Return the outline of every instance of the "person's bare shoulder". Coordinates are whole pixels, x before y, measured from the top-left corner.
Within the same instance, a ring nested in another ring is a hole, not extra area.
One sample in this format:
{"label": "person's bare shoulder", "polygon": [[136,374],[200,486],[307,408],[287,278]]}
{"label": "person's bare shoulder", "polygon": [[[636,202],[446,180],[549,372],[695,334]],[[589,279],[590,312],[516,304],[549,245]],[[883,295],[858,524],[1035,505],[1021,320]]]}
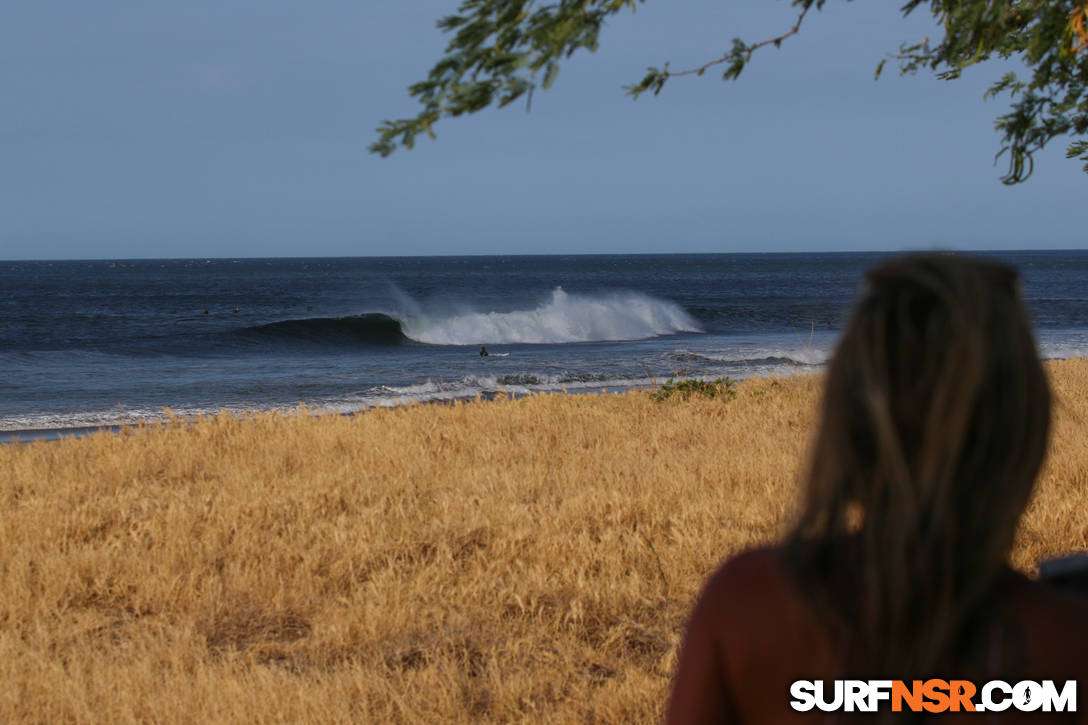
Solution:
{"label": "person's bare shoulder", "polygon": [[782,594],[784,571],[780,549],[770,547],[764,547],[745,551],[726,560],[709,579],[704,589],[703,599],[713,606],[715,610],[733,615],[741,615],[754,606],[758,611]]}
{"label": "person's bare shoulder", "polygon": [[711,640],[720,658],[723,676],[733,693],[745,693],[733,703],[745,722],[781,722],[796,714],[788,709],[789,684],[798,679],[812,679],[832,671],[833,649],[824,630],[817,622],[811,609],[788,573],[782,550],[774,547],[749,550],[727,560],[708,581],[694,615],[700,634]]}
{"label": "person's bare shoulder", "polygon": [[707,582],[700,606],[708,610],[703,614],[714,621],[713,628],[726,645],[727,657],[735,666],[746,669],[743,663],[751,663],[753,658],[762,660],[766,652],[781,652],[799,641],[819,650],[823,637],[816,627],[811,610],[787,573],[781,549],[766,547],[746,551],[727,560]]}

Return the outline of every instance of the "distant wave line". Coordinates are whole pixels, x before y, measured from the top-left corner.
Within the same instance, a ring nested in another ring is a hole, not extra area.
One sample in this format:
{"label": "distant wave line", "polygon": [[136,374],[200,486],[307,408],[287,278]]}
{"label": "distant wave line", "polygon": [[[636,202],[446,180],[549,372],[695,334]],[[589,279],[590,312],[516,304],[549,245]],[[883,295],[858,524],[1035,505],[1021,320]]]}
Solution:
{"label": "distant wave line", "polygon": [[569,294],[558,286],[547,301],[531,309],[502,312],[465,312],[454,314],[417,313],[413,314],[375,312],[336,318],[309,318],[286,320],[245,328],[236,333],[244,338],[338,345],[344,344],[393,345],[416,343],[446,345],[545,344],[638,340],[686,332],[703,332],[700,326],[679,304],[634,292],[583,295]]}

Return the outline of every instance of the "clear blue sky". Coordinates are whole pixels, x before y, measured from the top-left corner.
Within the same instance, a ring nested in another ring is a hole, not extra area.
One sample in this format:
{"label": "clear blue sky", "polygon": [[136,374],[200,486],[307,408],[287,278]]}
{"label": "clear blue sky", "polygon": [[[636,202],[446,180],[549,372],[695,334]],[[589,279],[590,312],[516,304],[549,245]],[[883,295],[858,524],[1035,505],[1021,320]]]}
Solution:
{"label": "clear blue sky", "polygon": [[382,160],[366,150],[381,119],[415,114],[405,86],[423,77],[446,43],[433,22],[456,8],[456,0],[210,1],[184,2],[37,0],[6,7],[0,31],[0,259],[431,254],[875,250],[934,247],[981,249],[1085,247],[1083,211],[1088,180],[1058,142],[1039,156],[1035,176],[1024,186],[1004,188],[992,159],[1000,144],[991,124],[1008,101],[982,99],[983,90],[1003,69],[984,65],[957,82],[899,75],[891,68],[875,83],[872,71],[884,53],[934,32],[926,15],[903,20],[893,3],[831,3],[780,49],[764,49],[737,83],[721,83],[716,74],[673,80],[660,96],[631,101],[619,88],[668,59],[677,70],[719,56],[734,35],[757,41],[787,30],[796,14],[788,3],[750,0],[653,0],[605,27],[599,53],[581,53],[563,68],[553,90],[536,94],[530,114],[522,104],[439,123],[437,140]]}

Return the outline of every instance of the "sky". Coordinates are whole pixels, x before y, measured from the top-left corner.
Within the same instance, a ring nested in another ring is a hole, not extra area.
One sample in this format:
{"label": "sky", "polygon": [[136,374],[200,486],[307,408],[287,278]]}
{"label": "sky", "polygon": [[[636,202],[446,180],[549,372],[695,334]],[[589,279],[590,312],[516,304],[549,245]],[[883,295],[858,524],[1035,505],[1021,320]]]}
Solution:
{"label": "sky", "polygon": [[723,83],[719,74],[672,79],[660,96],[630,100],[620,88],[667,60],[676,71],[719,57],[735,35],[753,42],[778,35],[792,25],[797,13],[788,3],[762,0],[653,0],[616,18],[603,30],[598,53],[578,52],[562,69],[553,89],[535,94],[530,111],[522,103],[438,123],[438,138],[384,159],[367,152],[379,122],[417,112],[405,88],[425,76],[448,42],[434,22],[457,9],[457,0],[215,0],[185,2],[37,0],[6,7],[0,43],[0,259],[152,258],[592,253],[840,251],[848,250],[1084,248],[1083,208],[1088,181],[1078,162],[1066,160],[1061,139],[1038,155],[1035,175],[1024,185],[1004,187],[993,120],[1009,105],[1007,99],[983,100],[984,91],[1005,69],[994,64],[971,68],[963,79],[947,83],[927,75],[900,77],[892,66],[874,83],[875,65],[903,42],[939,35],[927,14],[902,18],[895,4],[830,2],[779,49],[764,48],[737,82]]}

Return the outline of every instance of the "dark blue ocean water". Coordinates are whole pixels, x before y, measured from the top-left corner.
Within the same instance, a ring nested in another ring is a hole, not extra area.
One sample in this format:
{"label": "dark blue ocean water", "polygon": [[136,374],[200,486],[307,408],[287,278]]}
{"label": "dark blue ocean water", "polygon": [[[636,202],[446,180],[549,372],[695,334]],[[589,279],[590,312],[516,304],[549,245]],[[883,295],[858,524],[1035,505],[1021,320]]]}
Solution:
{"label": "dark blue ocean water", "polygon": [[[825,361],[848,311],[863,271],[887,254],[669,255],[0,262],[0,431],[65,428],[126,423],[162,417],[164,407],[180,414],[291,408],[301,403],[329,412],[412,401],[470,397],[498,392],[619,389],[660,382],[679,371],[691,376],[733,376],[813,370]],[[1088,355],[1088,252],[1021,252],[994,254],[1020,268],[1044,357]],[[493,355],[479,356],[481,344]]]}

